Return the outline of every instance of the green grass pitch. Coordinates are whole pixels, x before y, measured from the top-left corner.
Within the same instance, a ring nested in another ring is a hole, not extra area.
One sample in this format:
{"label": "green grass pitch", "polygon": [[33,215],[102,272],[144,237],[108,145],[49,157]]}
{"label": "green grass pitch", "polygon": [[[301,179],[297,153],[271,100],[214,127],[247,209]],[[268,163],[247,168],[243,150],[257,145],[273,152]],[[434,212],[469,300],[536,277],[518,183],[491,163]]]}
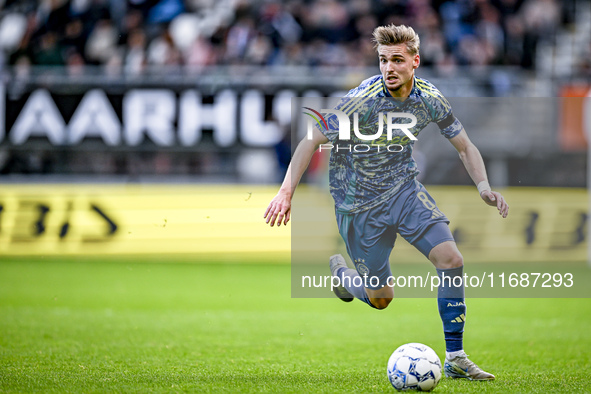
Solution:
{"label": "green grass pitch", "polygon": [[[386,377],[386,362],[395,347],[408,342],[421,342],[433,347],[441,358],[444,354],[444,341],[436,303],[434,299],[398,299],[385,311],[376,311],[357,301],[347,304],[335,299],[291,299],[290,294],[290,265],[236,264],[192,264],[172,261],[144,263],[119,258],[107,260],[7,259],[0,260],[0,392],[356,392],[394,392]],[[443,393],[508,393],[589,392],[591,369],[591,303],[589,299],[468,299],[468,318],[465,336],[465,348],[475,362],[498,377],[493,383],[443,379],[435,391]]]}

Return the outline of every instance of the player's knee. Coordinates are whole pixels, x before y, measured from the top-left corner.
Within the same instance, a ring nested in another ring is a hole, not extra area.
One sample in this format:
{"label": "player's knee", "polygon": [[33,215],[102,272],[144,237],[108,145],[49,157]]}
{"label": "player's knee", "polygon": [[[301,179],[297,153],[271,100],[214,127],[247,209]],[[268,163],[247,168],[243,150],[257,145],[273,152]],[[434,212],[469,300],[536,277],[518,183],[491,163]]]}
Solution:
{"label": "player's knee", "polygon": [[371,303],[376,309],[381,310],[387,308],[390,303],[393,299],[394,298],[370,298]]}
{"label": "player's knee", "polygon": [[378,309],[385,309],[394,298],[394,292],[393,288],[389,286],[387,286],[377,289],[370,289],[366,288],[366,293],[372,306]]}
{"label": "player's knee", "polygon": [[454,268],[458,268],[463,266],[463,259],[462,255],[458,252],[452,253],[442,256],[438,256],[436,260],[435,264],[437,268],[447,269]]}
{"label": "player's knee", "polygon": [[448,258],[447,265],[451,268],[458,268],[463,266],[463,256],[459,253],[454,253],[453,255]]}
{"label": "player's knee", "polygon": [[463,258],[455,243],[456,242],[443,242],[433,248],[429,254],[428,258],[435,266],[437,268],[441,269],[458,268],[463,266]]}

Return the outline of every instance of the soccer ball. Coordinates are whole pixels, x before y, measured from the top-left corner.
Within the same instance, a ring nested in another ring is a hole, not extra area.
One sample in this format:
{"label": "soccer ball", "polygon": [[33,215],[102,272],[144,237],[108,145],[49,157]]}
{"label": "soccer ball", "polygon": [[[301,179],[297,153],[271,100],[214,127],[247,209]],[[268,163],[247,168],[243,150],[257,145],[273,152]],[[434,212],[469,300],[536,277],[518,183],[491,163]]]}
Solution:
{"label": "soccer ball", "polygon": [[399,391],[406,390],[429,391],[433,390],[440,381],[442,374],[442,368],[440,360],[434,350],[424,344],[416,343],[408,343],[397,348],[389,358],[387,369],[388,378],[395,389]]}

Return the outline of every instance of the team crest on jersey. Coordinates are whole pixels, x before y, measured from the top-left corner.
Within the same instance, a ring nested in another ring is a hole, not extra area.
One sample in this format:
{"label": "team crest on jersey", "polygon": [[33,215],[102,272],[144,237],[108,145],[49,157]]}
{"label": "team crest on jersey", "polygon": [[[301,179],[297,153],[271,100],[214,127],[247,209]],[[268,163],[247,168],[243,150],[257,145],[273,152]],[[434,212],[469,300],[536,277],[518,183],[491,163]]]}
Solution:
{"label": "team crest on jersey", "polygon": [[361,276],[365,276],[369,275],[369,269],[365,264],[364,265],[365,261],[364,259],[358,259],[354,260],[354,263],[358,272]]}
{"label": "team crest on jersey", "polygon": [[430,121],[430,117],[429,114],[426,109],[418,107],[416,107],[413,112],[417,119],[417,124],[422,128],[426,127]]}

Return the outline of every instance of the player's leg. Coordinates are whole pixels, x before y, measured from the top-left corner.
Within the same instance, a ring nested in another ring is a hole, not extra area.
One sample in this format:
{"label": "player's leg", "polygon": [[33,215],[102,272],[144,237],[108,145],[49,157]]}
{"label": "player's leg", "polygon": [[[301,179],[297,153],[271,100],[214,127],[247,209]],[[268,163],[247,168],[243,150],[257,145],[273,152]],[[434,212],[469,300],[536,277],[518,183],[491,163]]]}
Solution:
{"label": "player's leg", "polygon": [[472,380],[494,380],[494,375],[484,371],[469,359],[463,348],[462,340],[466,315],[466,307],[464,295],[463,270],[463,259],[454,241],[445,241],[434,246],[429,254],[429,258],[437,270],[440,280],[440,285],[438,291],[438,307],[443,324],[446,343],[446,359],[444,364],[445,376],[455,378],[466,378]]}
{"label": "player's leg", "polygon": [[400,224],[400,234],[426,256],[435,266],[440,279],[437,302],[440,315],[443,325],[446,344],[446,376],[467,378],[475,380],[494,380],[494,376],[483,371],[468,359],[463,349],[463,336],[466,313],[466,306],[464,294],[463,271],[463,258],[456,245],[448,225],[449,221],[437,208],[433,199],[420,183],[416,182],[414,193],[407,201],[405,208],[406,212],[412,212],[412,215],[405,215],[405,219]]}
{"label": "player's leg", "polygon": [[448,226],[446,222],[436,222],[429,225],[420,236],[411,243],[430,260],[436,268],[440,281],[437,298],[438,308],[443,325],[446,344],[446,354],[454,356],[463,350],[463,336],[466,313],[466,307],[464,294],[463,271],[463,259],[454,241]]}
{"label": "player's leg", "polygon": [[493,380],[495,376],[484,371],[471,361],[463,350],[463,335],[466,316],[466,304],[464,294],[463,269],[463,258],[456,245],[447,224],[439,222],[429,227],[414,244],[422,253],[426,255],[436,268],[440,281],[437,300],[439,312],[443,325],[446,347],[446,358],[444,368],[446,377],[459,378],[466,378],[472,380]]}
{"label": "player's leg", "polygon": [[407,195],[402,211],[401,220],[399,224],[399,231],[402,236],[428,258],[435,266],[440,277],[440,285],[438,291],[438,307],[444,330],[446,343],[446,349],[447,353],[461,351],[466,307],[464,298],[463,273],[463,259],[457,248],[448,226],[448,220],[437,207],[433,199],[421,183],[415,180],[412,188],[406,190]]}
{"label": "player's leg", "polygon": [[339,231],[345,242],[348,253],[355,265],[355,269],[349,268],[341,255],[332,256],[330,265],[332,274],[340,279],[343,289],[334,290],[337,296],[345,301],[350,300],[350,296],[357,298],[372,307],[378,309],[385,309],[394,297],[393,288],[387,284],[391,274],[389,263],[389,256],[395,241],[396,233],[393,229],[388,227],[381,219],[382,213],[379,208],[371,211],[350,215],[337,214],[337,222],[339,226]]}
{"label": "player's leg", "polygon": [[394,297],[394,292],[392,287],[386,284],[372,290],[370,282],[372,277],[377,279],[377,275],[360,275],[357,269],[353,269],[348,267],[343,256],[339,254],[330,257],[331,272],[334,276],[339,277],[342,288],[335,288],[335,294],[341,299],[346,302],[352,301],[353,297],[359,299],[375,309],[385,309],[390,303]]}
{"label": "player's leg", "polygon": [[429,228],[421,241],[433,245],[427,256],[435,267],[440,280],[437,299],[439,312],[443,325],[446,344],[446,356],[453,357],[463,351],[463,335],[466,316],[466,308],[463,278],[463,259],[454,241],[448,239],[452,236],[446,223],[439,223]]}

